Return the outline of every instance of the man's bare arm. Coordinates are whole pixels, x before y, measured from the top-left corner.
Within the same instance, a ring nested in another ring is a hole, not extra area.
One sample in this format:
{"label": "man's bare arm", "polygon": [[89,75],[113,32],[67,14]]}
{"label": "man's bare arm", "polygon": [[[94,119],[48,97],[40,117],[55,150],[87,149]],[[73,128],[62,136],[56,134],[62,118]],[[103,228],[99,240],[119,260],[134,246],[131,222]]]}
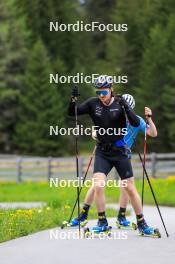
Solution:
{"label": "man's bare arm", "polygon": [[152,110],[150,108],[146,107],[145,108],[145,115],[148,116],[148,120],[149,128],[147,130],[147,134],[151,137],[157,137],[157,130],[155,125],[152,119]]}

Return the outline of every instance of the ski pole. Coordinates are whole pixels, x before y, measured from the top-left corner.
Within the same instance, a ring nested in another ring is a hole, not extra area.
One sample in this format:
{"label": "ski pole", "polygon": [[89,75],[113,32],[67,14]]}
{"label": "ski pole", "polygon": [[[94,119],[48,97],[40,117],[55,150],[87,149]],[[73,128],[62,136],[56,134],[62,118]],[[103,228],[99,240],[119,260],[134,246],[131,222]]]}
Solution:
{"label": "ski pole", "polygon": [[[79,168],[78,147],[78,135],[76,135],[75,138],[75,151],[76,167],[76,174],[78,182],[77,187],[77,204],[78,218],[79,220],[80,212],[80,199],[79,195],[80,183]],[[75,126],[77,129],[78,125],[78,111],[77,102],[79,94],[78,89],[78,87],[76,86],[74,86],[75,96],[74,98],[75,102]],[[80,221],[78,227],[79,233],[80,236]]]}
{"label": "ski pole", "polygon": [[[92,154],[89,160],[89,161],[85,174],[83,178],[83,181],[82,183],[83,185],[85,181],[90,167],[92,162],[93,158],[96,148],[96,145],[93,150]],[[67,222],[69,223],[71,220],[73,215],[78,201],[78,196],[75,202],[69,218]],[[81,193],[83,187],[81,187],[79,191],[79,197]],[[64,225],[62,225],[61,227],[63,230],[64,226]]]}
{"label": "ski pole", "polygon": [[[144,159],[143,163],[144,161],[144,165],[146,168],[146,158],[147,144],[147,130],[148,120],[148,116],[146,116],[146,123],[145,130],[144,145]],[[144,194],[144,184],[145,174],[143,169],[142,187],[142,196],[141,198],[142,202],[142,206],[143,208]]]}
{"label": "ski pole", "polygon": [[148,182],[150,189],[154,199],[154,201],[156,205],[158,212],[164,228],[165,232],[167,236],[168,238],[169,236],[169,235],[166,228],[161,212],[156,198],[154,192],[153,188],[150,181],[149,177],[144,164],[142,157],[139,150],[138,150],[135,139],[134,139],[132,127],[129,120],[125,109],[123,105],[122,106],[126,120],[128,123],[130,127],[132,134],[132,138],[136,148],[136,150],[139,156],[142,166]]}

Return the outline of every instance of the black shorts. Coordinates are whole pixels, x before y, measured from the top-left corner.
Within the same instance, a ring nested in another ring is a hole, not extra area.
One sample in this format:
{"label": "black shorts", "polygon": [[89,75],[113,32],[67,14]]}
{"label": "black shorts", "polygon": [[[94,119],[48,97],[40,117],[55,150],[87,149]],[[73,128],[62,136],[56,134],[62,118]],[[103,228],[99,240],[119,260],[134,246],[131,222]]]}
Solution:
{"label": "black shorts", "polygon": [[116,169],[121,179],[121,180],[131,178],[129,177],[133,177],[133,173],[132,169],[131,160],[126,151],[124,150],[119,150],[111,152],[107,152],[101,151],[101,149],[97,147],[95,155],[94,168],[94,173],[100,172],[105,174],[107,176],[113,167]]}

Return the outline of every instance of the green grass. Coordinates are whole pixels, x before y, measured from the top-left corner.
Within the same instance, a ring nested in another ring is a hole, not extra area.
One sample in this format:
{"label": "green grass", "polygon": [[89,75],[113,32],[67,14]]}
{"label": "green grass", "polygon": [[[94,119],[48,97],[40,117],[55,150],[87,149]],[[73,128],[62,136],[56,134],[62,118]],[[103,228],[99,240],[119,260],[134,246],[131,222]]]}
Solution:
{"label": "green grass", "polygon": [[[0,209],[0,242],[6,241],[15,238],[30,234],[38,231],[62,225],[61,224],[64,220],[68,220],[73,205],[76,198],[76,188],[50,188],[48,183],[43,182],[35,183],[22,183],[18,184],[14,183],[0,183],[0,202],[37,201],[43,201],[48,204],[42,208],[28,209],[9,210]],[[97,218],[97,214],[94,206],[90,209],[89,219],[93,219]],[[112,209],[107,209],[107,214],[109,217],[117,214],[116,210]],[[85,194],[86,190],[84,188],[83,193]],[[77,214],[77,209],[75,213]]]}
{"label": "green grass", "polygon": [[[63,220],[67,220],[70,214],[70,206],[53,207],[47,206],[47,207],[31,209],[5,210],[0,209],[0,242],[2,242],[33,233],[42,230],[55,227],[60,226]],[[94,206],[89,215],[89,219],[96,219],[96,212]],[[112,216],[116,215],[115,210],[111,209],[107,209],[108,216]]]}
{"label": "green grass", "polygon": [[[0,210],[0,242],[1,242],[32,233],[49,228],[55,227],[61,225],[62,221],[67,220],[69,216],[76,197],[76,189],[72,187],[70,188],[50,188],[48,182],[25,182],[18,184],[14,183],[0,182],[0,202],[26,202],[39,201],[46,202],[46,206],[42,208],[23,210],[18,209],[14,210]],[[170,177],[167,179],[150,179],[155,192],[159,205],[175,206],[175,177]],[[108,203],[117,203],[119,196],[119,188],[106,188],[106,199]],[[145,204],[154,204],[154,202],[147,182],[145,185]],[[96,209],[92,206],[89,217],[91,219],[97,217]],[[118,213],[112,209],[107,209],[107,217],[114,216]],[[141,181],[136,181],[136,185],[139,191],[141,191]],[[88,188],[84,188],[81,197],[82,202]]]}
{"label": "green grass", "polygon": [[[166,179],[151,179],[151,184],[153,188],[156,198],[159,204],[159,205],[170,206],[175,207],[175,177],[173,176]],[[116,191],[114,188],[107,188],[106,192],[107,198],[107,202],[118,202],[119,194],[119,192],[118,187]],[[153,198],[150,188],[146,180],[145,181],[145,186],[144,199],[144,203],[149,205],[153,205],[155,204]],[[141,195],[142,180],[137,180],[136,183],[137,190],[138,190]]]}
{"label": "green grass", "polygon": [[[9,183],[5,182],[0,184],[0,202],[23,201],[45,201],[50,205],[54,204],[59,207],[65,205],[72,206],[74,201],[76,197],[76,189],[72,187],[67,189],[59,187],[57,188],[54,187],[50,188],[47,182],[26,182],[18,184],[14,183]],[[155,192],[159,204],[164,205],[171,206],[175,206],[175,177],[173,176],[166,179],[151,179],[151,183]],[[106,190],[107,202],[118,202],[119,194],[119,188],[107,188]],[[151,192],[147,182],[145,182],[145,204],[154,204]],[[136,185],[139,192],[141,192],[141,186],[142,182],[137,179]],[[88,188],[84,188],[81,196],[82,200]]]}

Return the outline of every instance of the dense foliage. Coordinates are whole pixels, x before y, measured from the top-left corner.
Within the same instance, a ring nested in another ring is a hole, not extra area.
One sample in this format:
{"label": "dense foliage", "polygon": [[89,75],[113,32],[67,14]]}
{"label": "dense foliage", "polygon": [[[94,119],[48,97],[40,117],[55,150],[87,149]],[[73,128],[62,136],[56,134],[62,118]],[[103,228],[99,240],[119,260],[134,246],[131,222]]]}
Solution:
{"label": "dense foliage", "polygon": [[[15,153],[48,156],[72,154],[73,145],[72,137],[49,136],[49,125],[57,125],[66,127],[73,123],[67,116],[67,107],[69,100],[71,84],[67,83],[49,84],[49,73],[61,75],[74,75],[78,72],[90,75],[94,73],[99,73],[115,75],[128,75],[128,83],[114,86],[116,92],[125,93],[130,93],[136,97],[136,112],[144,117],[144,105],[150,106],[153,110],[154,119],[158,129],[158,138],[153,141],[149,141],[151,151],[174,151],[175,121],[174,116],[175,100],[175,0],[169,0],[97,0],[72,1],[66,0],[59,1],[53,0],[7,0],[0,3],[0,130],[0,141],[1,153]],[[110,23],[128,23],[128,30],[124,32],[75,32],[71,31],[59,32],[49,32],[49,21],[68,24],[80,21],[87,23],[94,21],[98,21],[105,24]],[[89,84],[79,84],[81,96],[81,100],[93,95],[93,87]],[[92,140],[83,137],[81,142]],[[80,118],[81,122],[88,123],[85,119]]]}

